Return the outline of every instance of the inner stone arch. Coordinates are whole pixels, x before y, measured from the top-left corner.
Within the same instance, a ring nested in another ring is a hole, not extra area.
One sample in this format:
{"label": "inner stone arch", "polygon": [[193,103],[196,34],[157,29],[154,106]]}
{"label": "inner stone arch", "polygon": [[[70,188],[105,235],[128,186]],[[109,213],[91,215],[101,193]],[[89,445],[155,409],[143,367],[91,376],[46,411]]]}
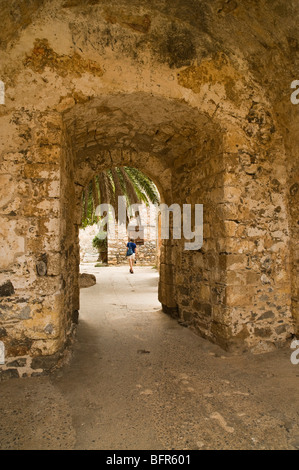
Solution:
{"label": "inner stone arch", "polygon": [[[275,215],[275,223],[286,226],[283,194],[275,196],[275,201],[269,206],[274,194],[266,191],[258,176],[263,170],[269,181],[274,177],[283,184],[282,168],[274,165],[275,152],[267,160],[268,148],[264,149],[262,140],[270,124],[255,107],[243,120],[231,118],[226,128],[220,125],[217,113],[213,118],[182,100],[166,98],[148,93],[119,93],[91,98],[82,98],[62,111],[52,110],[36,116],[37,125],[25,150],[26,162],[24,172],[17,177],[30,179],[30,193],[19,211],[20,221],[14,254],[3,263],[4,279],[12,284],[11,294],[3,303],[5,308],[12,308],[16,321],[12,326],[8,316],[4,339],[9,355],[53,356],[63,350],[78,315],[79,304],[78,270],[79,264],[78,228],[81,221],[81,194],[84,186],[96,172],[116,166],[130,166],[139,168],[156,182],[165,204],[204,204],[204,244],[200,250],[185,251],[184,240],[164,240],[161,251],[159,298],[164,310],[203,336],[229,350],[254,348],[268,350],[278,344],[283,344],[293,331],[289,305],[283,310],[289,295],[288,268],[281,263],[287,256],[287,245],[281,246],[279,255],[271,254],[271,279],[266,276],[269,238],[264,229],[269,219]],[[8,221],[15,229],[16,218]],[[281,215],[275,212],[278,203],[281,208]],[[37,271],[42,262],[46,269]]]}
{"label": "inner stone arch", "polygon": [[[282,264],[287,252],[275,258],[271,254],[271,263],[276,263],[274,272],[280,273],[276,280],[276,289],[271,288],[263,272],[266,257],[262,254],[256,265],[257,254],[252,255],[252,249],[258,252],[265,242],[256,238],[264,233],[262,229],[255,229],[251,219],[256,209],[259,219],[259,227],[263,225],[263,207],[268,208],[268,197],[257,180],[252,178],[255,174],[254,166],[247,163],[250,152],[257,152],[266,173],[269,165],[265,160],[258,140],[270,126],[272,120],[268,117],[258,120],[260,128],[255,131],[255,120],[265,111],[253,108],[248,116],[249,128],[244,119],[245,133],[238,118],[235,123],[231,118],[228,128],[223,130],[217,121],[181,100],[164,98],[150,94],[137,93],[104,95],[78,104],[63,114],[67,166],[71,172],[63,181],[63,186],[73,201],[77,201],[78,209],[82,186],[94,172],[114,166],[132,166],[140,169],[154,180],[166,204],[204,204],[204,246],[198,251],[185,251],[184,240],[164,240],[161,251],[159,298],[164,310],[205,337],[227,349],[270,348],[276,344],[282,344],[290,334],[293,328],[289,306],[281,317],[281,307],[285,300],[285,287],[289,275],[287,265]],[[257,209],[252,208],[246,192],[254,199],[256,190],[259,198]],[[252,151],[248,146],[246,133],[256,132],[257,138],[251,139]],[[66,231],[70,244],[72,228],[68,227]],[[266,214],[265,222],[272,214],[271,206]],[[283,212],[280,223],[287,223]],[[250,241],[245,239],[245,233],[250,233]],[[273,156],[277,146],[273,140]],[[274,306],[270,313],[267,308],[270,304]],[[283,195],[279,202],[284,205]],[[243,293],[247,284],[247,294]]]}
{"label": "inner stone arch", "polygon": [[[221,291],[225,285],[225,274],[221,266],[216,244],[216,237],[219,229],[224,238],[225,228],[217,207],[221,203],[223,180],[222,149],[222,141],[220,129],[209,117],[179,100],[173,100],[140,93],[134,93],[129,95],[120,94],[100,97],[77,105],[64,113],[65,162],[68,169],[64,176],[62,186],[64,193],[61,200],[65,216],[63,221],[64,245],[66,254],[75,246],[71,264],[66,264],[65,291],[73,291],[73,296],[66,294],[67,299],[73,298],[73,303],[65,311],[77,311],[79,303],[78,276],[79,257],[78,230],[81,219],[81,200],[82,190],[93,175],[111,167],[127,166],[136,167],[152,178],[160,193],[162,201],[168,205],[177,204],[182,208],[184,204],[205,204],[204,217],[206,244],[204,249],[199,253],[184,253],[184,240],[162,240],[160,263],[159,299],[165,312],[169,313],[183,322],[194,326],[203,335],[217,342],[217,333],[212,332],[212,292]],[[68,207],[76,207],[69,218],[66,214]],[[197,273],[191,281],[190,269]]]}
{"label": "inner stone arch", "polygon": [[[64,283],[65,287],[66,298],[71,299],[71,302],[67,309],[69,312],[73,312],[72,319],[76,317],[76,311],[79,310],[79,262],[80,258],[79,235],[79,229],[82,217],[82,194],[86,185],[95,175],[107,170],[117,167],[129,166],[142,170],[142,172],[151,178],[158,188],[161,202],[171,205],[171,170],[161,163],[157,157],[145,152],[140,152],[117,149],[103,150],[96,154],[92,158],[92,164],[89,159],[80,162],[80,164],[74,172],[74,179],[67,178],[63,185],[64,189],[64,195],[61,202],[65,216],[62,220],[62,228],[61,232],[63,239],[63,244],[65,251],[65,255],[64,259],[68,259],[68,253],[71,251],[74,255],[69,258],[69,262],[64,265],[65,279]],[[162,250],[167,240],[162,241]],[[67,294],[68,290],[72,295]]]}

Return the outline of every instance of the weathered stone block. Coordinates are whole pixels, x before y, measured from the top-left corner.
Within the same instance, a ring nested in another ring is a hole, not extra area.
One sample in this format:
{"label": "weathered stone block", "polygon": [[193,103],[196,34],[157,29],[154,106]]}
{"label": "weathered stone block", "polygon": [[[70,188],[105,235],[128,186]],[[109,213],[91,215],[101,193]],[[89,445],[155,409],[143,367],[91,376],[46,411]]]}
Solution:
{"label": "weathered stone block", "polygon": [[0,339],[6,336],[7,336],[7,332],[5,328],[4,327],[0,327]]}
{"label": "weathered stone block", "polygon": [[35,357],[32,359],[31,366],[32,369],[38,369],[49,370],[56,366],[58,361],[61,356],[60,353],[57,353],[49,356],[45,356]]}
{"label": "weathered stone block", "polygon": [[1,257],[1,265],[2,269],[8,268],[14,261],[17,254],[24,253],[25,249],[25,242],[24,237],[19,235],[18,231],[19,231],[18,221],[9,219],[1,218],[0,229],[0,250],[2,254]]}
{"label": "weathered stone block", "polygon": [[192,304],[193,309],[195,310],[197,315],[199,314],[201,315],[202,313],[203,316],[208,318],[211,317],[212,313],[212,305],[207,303],[205,303],[195,300]]}
{"label": "weathered stone block", "polygon": [[[14,357],[30,355],[31,351],[32,344],[32,340],[28,338],[24,337],[24,335],[21,337],[17,337],[15,338],[10,336],[8,337],[3,340],[5,344],[6,352],[6,353],[8,357]],[[10,335],[11,335],[11,329],[10,331]]]}
{"label": "weathered stone block", "polygon": [[238,306],[251,305],[252,303],[255,292],[255,290],[251,288],[247,287],[246,292],[244,292],[244,289],[239,286],[227,286],[225,290],[225,299],[226,305],[231,306],[231,307]]}
{"label": "weathered stone block", "polygon": [[80,288],[85,288],[90,287],[96,284],[96,278],[94,274],[81,273],[79,279],[79,284]]}
{"label": "weathered stone block", "polygon": [[6,367],[25,367],[27,363],[27,359],[25,358],[20,358],[6,363]]}
{"label": "weathered stone block", "polygon": [[13,284],[12,285],[11,281],[6,281],[6,282],[0,285],[0,297],[7,297],[12,296],[15,292]]}
{"label": "weathered stone block", "polygon": [[0,381],[2,381],[7,380],[13,378],[19,378],[19,374],[17,369],[7,369],[5,370],[0,370]]}

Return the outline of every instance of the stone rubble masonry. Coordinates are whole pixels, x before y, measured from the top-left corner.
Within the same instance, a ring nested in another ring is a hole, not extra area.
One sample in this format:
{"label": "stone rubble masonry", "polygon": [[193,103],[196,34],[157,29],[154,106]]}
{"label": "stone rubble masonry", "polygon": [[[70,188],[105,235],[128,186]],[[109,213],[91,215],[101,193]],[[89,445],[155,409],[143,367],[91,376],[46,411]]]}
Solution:
{"label": "stone rubble masonry", "polygon": [[5,104],[0,107],[0,340],[4,342],[9,362],[25,357],[36,358],[53,356],[63,350],[79,312],[79,235],[82,190],[94,175],[114,166],[130,166],[139,168],[155,181],[165,204],[204,203],[204,245],[199,251],[184,251],[183,240],[165,240],[161,243],[159,297],[164,309],[201,335],[231,351],[266,352],[286,344],[299,330],[299,159],[298,108],[290,103],[289,87],[299,71],[297,22],[299,5],[281,0],[270,2],[235,1],[232,8],[223,0],[138,2],[138,6],[124,0],[113,6],[109,0],[40,2],[20,0],[2,11],[0,78],[5,84]]}
{"label": "stone rubble masonry", "polygon": [[0,382],[8,379],[15,378],[35,377],[36,376],[48,375],[56,369],[66,364],[70,359],[72,353],[71,350],[75,335],[75,323],[62,349],[53,354],[33,357],[30,355],[17,355],[16,357],[10,356],[6,359],[5,364],[0,366]]}

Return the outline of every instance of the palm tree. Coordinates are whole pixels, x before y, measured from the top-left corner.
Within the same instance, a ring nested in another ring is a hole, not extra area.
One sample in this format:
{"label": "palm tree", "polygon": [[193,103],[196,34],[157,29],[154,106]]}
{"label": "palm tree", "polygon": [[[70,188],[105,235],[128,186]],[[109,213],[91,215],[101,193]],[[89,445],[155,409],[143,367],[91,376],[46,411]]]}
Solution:
{"label": "palm tree", "polygon": [[[83,228],[98,222],[98,218],[95,213],[96,209],[99,204],[111,204],[115,212],[116,221],[118,221],[118,196],[124,196],[128,205],[143,203],[147,205],[151,204],[159,203],[160,199],[159,193],[153,181],[139,170],[135,168],[127,167],[116,167],[94,176],[85,189],[82,196],[82,220],[81,227]],[[95,237],[92,244],[99,250],[99,257],[102,262],[107,262],[107,238],[103,239]],[[105,232],[108,229],[104,227]]]}

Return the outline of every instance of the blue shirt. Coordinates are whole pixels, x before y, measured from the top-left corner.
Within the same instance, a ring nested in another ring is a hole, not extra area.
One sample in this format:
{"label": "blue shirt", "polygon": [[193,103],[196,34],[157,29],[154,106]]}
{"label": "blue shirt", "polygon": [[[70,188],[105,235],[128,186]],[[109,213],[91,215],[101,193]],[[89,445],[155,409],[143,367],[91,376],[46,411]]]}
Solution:
{"label": "blue shirt", "polygon": [[133,251],[134,254],[135,252],[136,246],[137,246],[136,244],[132,242],[128,242],[127,245],[127,247],[132,249]]}

